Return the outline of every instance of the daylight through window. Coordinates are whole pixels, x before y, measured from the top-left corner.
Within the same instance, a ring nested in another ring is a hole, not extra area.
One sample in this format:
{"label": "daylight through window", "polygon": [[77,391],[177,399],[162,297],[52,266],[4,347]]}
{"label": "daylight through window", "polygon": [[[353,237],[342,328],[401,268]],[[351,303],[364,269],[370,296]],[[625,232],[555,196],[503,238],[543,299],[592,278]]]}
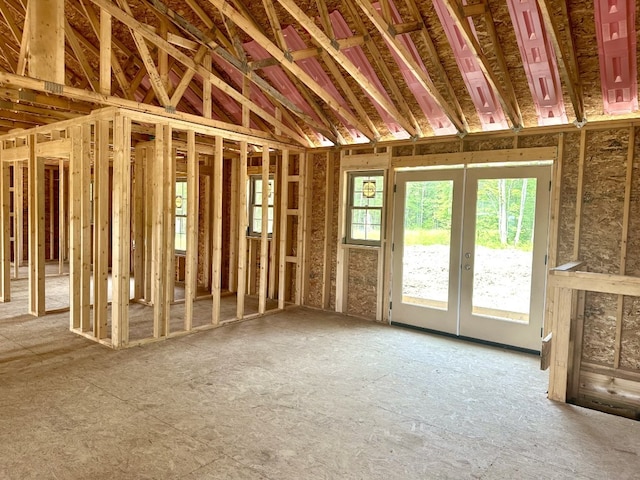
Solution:
{"label": "daylight through window", "polygon": [[346,242],[352,244],[379,245],[381,238],[382,214],[384,195],[384,177],[381,171],[374,172],[358,172],[349,174],[349,197]]}

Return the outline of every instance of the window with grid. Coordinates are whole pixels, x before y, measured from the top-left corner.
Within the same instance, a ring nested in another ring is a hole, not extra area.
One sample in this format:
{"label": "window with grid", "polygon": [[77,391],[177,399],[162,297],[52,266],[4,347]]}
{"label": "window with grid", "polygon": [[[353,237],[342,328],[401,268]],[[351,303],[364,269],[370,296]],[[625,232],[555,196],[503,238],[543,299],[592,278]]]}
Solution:
{"label": "window with grid", "polygon": [[182,253],[186,252],[187,244],[187,183],[186,179],[177,179],[175,186],[175,245],[174,247],[176,251]]}
{"label": "window with grid", "polygon": [[346,243],[379,246],[381,240],[383,203],[384,197],[384,177],[382,171],[372,172],[354,172],[349,174],[349,189],[347,214]]}
{"label": "window with grid", "polygon": [[[262,232],[262,201],[263,183],[261,175],[250,175],[250,194],[249,217],[249,230],[248,234],[251,236],[260,236]],[[268,192],[268,207],[267,230],[269,237],[273,232],[274,203],[274,178],[270,176],[267,184]]]}

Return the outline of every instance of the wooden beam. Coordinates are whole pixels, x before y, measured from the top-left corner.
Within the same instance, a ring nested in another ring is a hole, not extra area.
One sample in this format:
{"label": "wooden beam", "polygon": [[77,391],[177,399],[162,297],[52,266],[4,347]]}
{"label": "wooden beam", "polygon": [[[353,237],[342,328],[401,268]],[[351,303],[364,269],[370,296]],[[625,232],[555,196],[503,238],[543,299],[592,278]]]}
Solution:
{"label": "wooden beam", "polygon": [[143,147],[145,151],[144,160],[144,176],[146,180],[145,184],[144,193],[144,256],[145,260],[144,265],[144,298],[148,303],[153,305],[154,298],[155,278],[154,272],[155,262],[155,218],[154,187],[157,187],[157,177],[155,174],[156,159],[155,144],[157,140],[151,142],[151,145]]}
{"label": "wooden beam", "polygon": [[[15,237],[14,246],[14,273],[13,278],[17,280],[20,276],[19,268],[22,266],[24,259],[24,228],[23,224],[24,220],[24,174],[25,170],[22,161],[15,161],[14,166],[14,233]],[[3,152],[3,164],[6,160],[4,158],[6,152]],[[28,160],[28,153],[26,157]]]}
{"label": "wooden beam", "polygon": [[266,310],[266,302],[268,290],[267,278],[268,268],[268,218],[269,208],[268,204],[269,200],[269,168],[270,162],[268,146],[264,146],[262,153],[262,166],[261,170],[262,189],[261,208],[262,212],[261,223],[260,254],[259,265],[260,263],[259,278],[259,303],[258,312],[263,315]]}
{"label": "wooden beam", "polygon": [[297,297],[300,305],[305,303],[308,290],[309,280],[309,260],[308,251],[311,234],[311,215],[312,203],[314,199],[312,195],[313,175],[313,162],[311,162],[309,154],[306,152],[300,154],[300,165],[299,169],[300,178],[298,212],[299,210],[298,241],[297,249],[298,257],[298,293]]}
{"label": "wooden beam", "polygon": [[554,301],[553,332],[551,351],[549,379],[548,398],[555,401],[562,402],[566,402],[568,379],[568,373],[570,366],[570,359],[569,350],[572,303],[572,291],[568,288],[556,288]]}
{"label": "wooden beam", "polygon": [[136,144],[134,152],[133,171],[133,184],[132,227],[133,242],[132,246],[134,285],[133,300],[139,300],[144,299],[144,288],[146,280],[145,275],[145,207],[145,195],[146,185],[145,164],[147,149],[140,144]]}
{"label": "wooden beam", "polygon": [[[627,251],[629,236],[631,196],[633,185],[633,166],[635,154],[635,127],[630,127],[629,132],[627,159],[625,182],[625,190],[623,212],[623,217],[620,248],[620,262],[619,271],[620,275],[625,275],[626,271],[627,255]],[[624,296],[619,295],[617,301],[616,326],[616,331],[614,347],[614,368],[619,368],[622,346],[622,334],[624,315]]]}
{"label": "wooden beam", "polygon": [[100,14],[99,41],[100,47],[100,87],[99,91],[104,95],[111,95],[111,76],[112,50],[112,16],[106,11],[101,9]]}
{"label": "wooden beam", "polygon": [[238,263],[238,246],[237,242],[238,234],[238,221],[239,217],[238,206],[239,200],[238,196],[239,184],[239,161],[235,158],[229,158],[228,161],[230,165],[230,187],[229,210],[228,214],[230,218],[229,235],[230,240],[229,245],[229,262],[228,283],[230,292],[235,292],[237,288],[238,271],[237,267]]}
{"label": "wooden beam", "polygon": [[[139,36],[147,39],[160,49],[167,52],[174,58],[188,68],[194,70],[203,77],[205,81],[209,81],[215,86],[241,104],[246,104],[251,110],[271,124],[276,124],[277,120],[273,116],[253,102],[250,101],[212,72],[199,65],[192,59],[177,48],[153,32],[130,15],[117,8],[104,0],[91,0],[97,5],[109,11],[115,18],[124,23]],[[285,125],[279,124],[283,132],[301,144],[309,146],[307,142],[303,139],[294,131]],[[171,106],[169,101],[166,103],[162,103],[166,106]],[[220,53],[220,49],[216,49],[216,53]]]}
{"label": "wooden beam", "polygon": [[373,139],[373,133],[347,109],[340,105],[328,92],[300,67],[293,62],[288,60],[288,53],[283,51],[273,43],[253,25],[253,23],[245,18],[238,12],[232,8],[223,0],[208,0],[213,4],[226,16],[233,20],[235,24],[256,40],[264,49],[277,59],[281,66],[296,76],[313,91],[331,108],[339,114],[347,121],[353,125],[369,138]]}
{"label": "wooden beam", "polygon": [[502,107],[509,118],[514,128],[518,129],[524,126],[520,109],[515,96],[510,96],[508,92],[503,88],[497,76],[493,71],[486,56],[483,52],[472,30],[467,18],[465,17],[461,6],[453,0],[444,0],[444,3],[456,26],[458,31],[466,43],[472,54],[476,59],[480,68],[486,79],[491,86]]}
{"label": "wooden beam", "polygon": [[332,245],[334,245],[335,239],[333,235],[333,213],[334,191],[334,152],[327,152],[325,164],[325,201],[324,230],[325,234],[323,250],[322,294],[322,308],[328,311],[330,303],[331,281],[332,260],[331,257]]}
{"label": "wooden beam", "polygon": [[59,180],[58,187],[58,226],[59,224],[58,261],[59,267],[58,272],[60,275],[64,273],[64,268],[67,252],[67,227],[66,204],[65,200],[67,192],[67,186],[65,168],[65,160],[60,158],[58,168],[58,176]]}
{"label": "wooden beam", "polygon": [[10,163],[2,161],[2,142],[0,142],[0,302],[9,302],[11,297],[10,291],[11,289],[11,268],[10,264],[11,254],[11,240],[10,189]]}
{"label": "wooden beam", "polygon": [[[361,87],[366,93],[388,113],[411,135],[415,135],[416,131],[413,126],[409,123],[393,104],[388,100],[346,56],[343,52],[336,50],[331,41],[315,24],[311,18],[291,0],[278,0],[281,5],[285,8],[302,27],[306,29],[313,39],[326,51],[333,57],[336,61]],[[222,0],[209,0],[213,3],[218,3]]]}
{"label": "wooden beam", "polygon": [[[7,2],[0,2],[0,13],[4,19],[16,43],[19,45],[22,43],[23,33],[22,29],[17,24],[15,16],[11,11]],[[25,24],[26,26],[26,19]]]}
{"label": "wooden beam", "polygon": [[213,189],[212,230],[212,243],[213,243],[211,260],[212,268],[212,298],[213,302],[212,315],[212,325],[218,325],[220,321],[220,309],[222,274],[222,247],[223,241],[222,234],[223,212],[223,173],[224,169],[223,148],[223,143],[224,139],[221,137],[215,137],[214,155],[213,162],[213,180],[212,185]]}
{"label": "wooden beam", "polygon": [[[565,2],[559,2],[562,10],[562,15],[556,15],[552,8],[552,4],[550,0],[537,1],[546,28],[546,32],[550,39],[555,50],[559,68],[562,78],[569,94],[576,117],[577,124],[582,124],[586,122],[582,85],[578,62],[571,29],[571,24],[567,6]],[[566,34],[561,38],[559,22],[563,22],[562,29]]]}
{"label": "wooden beam", "polygon": [[580,242],[582,218],[584,179],[585,160],[587,145],[587,131],[582,130],[580,140],[579,158],[578,173],[576,191],[576,201],[574,223],[574,228],[573,251],[572,260],[579,260],[580,252]]}
{"label": "wooden beam", "polygon": [[[211,82],[203,81],[203,89],[202,93],[203,105],[203,116],[206,118],[212,118],[212,86]],[[203,62],[204,67],[208,70],[211,70],[212,63],[211,54],[206,52]]]}
{"label": "wooden beam", "polygon": [[563,271],[552,270],[549,275],[548,280],[553,287],[602,293],[633,296],[640,296],[640,277],[635,277],[613,274],[608,274],[580,271],[571,271],[567,272]]}
{"label": "wooden beam", "polygon": [[248,214],[247,207],[247,142],[240,142],[240,153],[238,183],[238,261],[237,288],[237,303],[236,318],[241,320],[244,316],[245,307],[244,303],[247,285],[247,277],[246,273],[247,261],[246,257],[247,245]]}
{"label": "wooden beam", "polygon": [[282,310],[285,306],[285,299],[287,275],[287,267],[286,263],[287,251],[287,237],[289,218],[287,213],[289,190],[289,167],[290,159],[288,150],[282,151],[281,170],[281,179],[280,192],[279,196],[281,217],[279,227],[279,249],[278,282],[278,308]]}
{"label": "wooden beam", "polygon": [[[108,288],[110,208],[109,168],[110,122],[106,120],[100,120],[96,122],[94,165],[94,244],[94,326],[94,336],[98,339],[107,338],[108,308],[107,292]],[[143,247],[136,245],[136,249]],[[134,272],[137,276],[138,272]]]}
{"label": "wooden beam", "polygon": [[81,293],[80,295],[82,270],[81,255],[81,214],[82,184],[81,180],[82,164],[82,130],[80,125],[75,125],[69,129],[72,145],[69,163],[69,259],[70,278],[69,283],[70,307],[70,329],[75,330],[80,329],[81,323]]}
{"label": "wooden beam", "polygon": [[[99,90],[104,95],[111,95],[111,73],[113,73],[125,97],[130,100],[134,99],[132,92],[132,86],[126,76],[113,46],[117,46],[133,63],[137,59],[142,66],[142,62],[117,39],[111,35],[111,17],[109,13],[101,9],[99,18],[89,0],[80,0],[81,4],[77,0],[70,3],[79,12],[83,13],[91,26],[94,33],[100,41],[100,45],[97,54],[99,58],[100,66],[100,82],[106,82],[108,75],[109,87],[109,91]],[[110,58],[109,62],[103,61],[103,57],[106,53],[101,50],[108,47],[110,51]],[[78,38],[82,41],[86,48],[90,49],[91,43],[84,37],[77,34]],[[107,34],[107,22],[109,25],[108,41],[103,37]],[[110,67],[110,72],[106,71],[108,64]],[[109,21],[106,22],[106,16],[109,16]],[[105,19],[105,24],[101,23],[103,18]]]}
{"label": "wooden beam", "polygon": [[91,170],[92,156],[91,145],[92,139],[90,123],[86,122],[82,125],[82,152],[81,175],[80,175],[82,187],[80,222],[81,228],[80,236],[81,246],[81,262],[80,307],[81,315],[80,328],[82,332],[86,332],[90,330],[91,315],[90,308],[90,290],[92,263],[91,252],[92,236],[91,213]]}
{"label": "wooden beam", "polygon": [[74,31],[68,21],[69,20],[65,20],[65,32],[67,40],[90,86],[93,91],[97,92],[101,92],[101,84],[102,78],[98,78],[87,58]]}
{"label": "wooden beam", "polygon": [[130,191],[131,169],[131,120],[127,117],[117,114],[114,119],[113,126],[113,165],[112,252],[112,330],[111,335],[112,345],[117,348],[127,345],[129,338],[129,308],[130,286],[130,253],[131,249],[130,226]]}
{"label": "wooden beam", "polygon": [[197,295],[198,275],[198,222],[199,200],[199,166],[198,155],[196,149],[196,143],[195,132],[187,131],[187,148],[186,152],[187,170],[187,240],[185,268],[185,306],[184,329],[190,331],[193,325],[193,311],[194,301]]}
{"label": "wooden beam", "polygon": [[[549,233],[547,257],[547,269],[553,268],[557,266],[558,239],[559,238],[561,198],[562,179],[565,151],[565,134],[560,132],[558,140],[558,153],[553,165],[551,194],[550,201],[551,208],[549,219]],[[543,327],[545,337],[551,332],[553,309],[553,289],[548,286],[546,288],[546,296]]]}
{"label": "wooden beam", "polygon": [[[464,152],[455,152],[444,154],[436,154],[414,155],[403,157],[397,157],[391,158],[391,167],[398,168],[419,167],[443,165],[470,164],[474,164],[500,162],[517,162],[540,161],[546,160],[551,161],[557,157],[557,147],[536,147],[532,148],[528,148],[497,150],[474,151]],[[374,162],[385,157],[373,157]]]}
{"label": "wooden beam", "polygon": [[163,108],[145,104],[113,96],[106,96],[93,92],[73,87],[63,86],[61,90],[52,91],[46,82],[32,78],[19,76],[4,72],[0,72],[0,87],[12,87],[33,90],[66,97],[69,101],[67,107],[61,106],[61,108],[74,108],[73,100],[77,100],[105,105],[109,105],[124,108],[142,113],[146,113],[172,119],[176,121],[185,121],[206,127],[223,130],[225,138],[232,140],[249,139],[257,144],[262,144],[266,139],[272,144],[284,145],[292,147],[298,147],[288,142],[284,142],[279,138],[264,132],[197,116],[181,112],[173,114],[168,112]]}
{"label": "wooden beam", "polygon": [[497,34],[494,19],[490,9],[486,7],[484,14],[484,18],[489,40],[489,44],[495,55],[499,70],[498,75],[503,79],[504,83],[506,99],[511,105],[513,105],[521,121],[521,126],[524,127],[524,125],[518,102],[518,96],[512,83],[510,74],[510,70],[503,51],[502,44]]}
{"label": "wooden beam", "polygon": [[[288,77],[296,87],[305,100],[311,107],[332,135],[325,135],[329,132],[321,131],[328,139],[334,143],[345,143],[343,139],[333,124],[329,120],[324,112],[317,103],[315,99],[309,91],[307,86],[305,85],[295,76],[291,72],[284,70]],[[268,18],[275,36],[277,45],[282,51],[290,51],[283,34],[281,26],[273,2],[269,0],[263,0],[263,5],[267,13]],[[257,27],[260,27],[254,19],[253,24]]]}
{"label": "wooden beam", "polygon": [[45,314],[45,232],[44,172],[44,162],[38,160],[35,151],[36,135],[29,135],[29,180],[28,184],[29,208],[29,313],[35,316],[41,316]]}
{"label": "wooden beam", "polygon": [[20,49],[18,59],[17,61],[16,74],[21,76],[25,75],[26,69],[28,52],[29,48],[30,26],[30,18],[29,7],[26,9],[24,25],[20,43]]}
{"label": "wooden beam", "polygon": [[[128,25],[141,58],[148,73],[149,79],[156,96],[164,107],[170,106],[171,103],[164,84],[149,50],[141,31],[144,27],[140,24],[135,26]],[[118,17],[114,14],[114,10],[123,11],[116,8],[112,5],[105,2],[97,2],[93,0],[98,6],[102,7],[102,11],[107,11],[113,16]],[[129,17],[133,17],[127,1],[121,0],[117,1]],[[117,18],[121,21],[121,18]]]}
{"label": "wooden beam", "polygon": [[29,12],[29,76],[63,85],[65,81],[65,69],[64,24],[65,20],[64,13],[64,0],[39,0],[29,2],[27,8]]}
{"label": "wooden beam", "polygon": [[459,116],[455,108],[450,105],[439,92],[427,73],[421,68],[402,44],[391,34],[392,26],[384,20],[371,3],[360,0],[355,0],[365,14],[378,30],[380,34],[384,39],[389,47],[398,57],[412,74],[417,81],[430,95],[433,99],[435,103],[439,106],[459,132],[466,132],[465,120]]}
{"label": "wooden beam", "polygon": [[[179,27],[198,39],[202,45],[209,48],[243,75],[243,77],[249,80],[255,84],[271,97],[295,114],[305,122],[313,126],[317,122],[305,113],[295,104],[270,84],[250,70],[246,68],[247,63],[244,54],[244,50],[237,35],[235,33],[235,24],[229,19],[222,17],[231,33],[231,35],[234,39],[234,48],[236,55],[231,54],[228,50],[219,45],[205,33],[201,32],[194,26],[188,22],[182,17],[158,0],[154,0],[151,6],[174,22]],[[248,98],[244,100],[249,104],[254,103]],[[316,128],[323,129],[322,125]],[[260,107],[254,104],[256,109]]]}

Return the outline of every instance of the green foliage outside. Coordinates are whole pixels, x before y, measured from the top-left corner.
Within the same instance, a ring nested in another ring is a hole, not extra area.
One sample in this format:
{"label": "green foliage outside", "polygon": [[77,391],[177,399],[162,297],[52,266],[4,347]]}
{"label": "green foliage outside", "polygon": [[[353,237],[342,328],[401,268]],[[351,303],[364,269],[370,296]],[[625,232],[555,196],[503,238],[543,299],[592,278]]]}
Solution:
{"label": "green foliage outside", "polygon": [[[490,248],[515,248],[525,250],[532,250],[535,210],[536,179],[513,178],[513,179],[483,179],[478,181],[476,224],[476,244]],[[453,181],[418,181],[406,183],[405,212],[405,245],[448,245],[450,241],[451,217],[451,209],[453,190]]]}

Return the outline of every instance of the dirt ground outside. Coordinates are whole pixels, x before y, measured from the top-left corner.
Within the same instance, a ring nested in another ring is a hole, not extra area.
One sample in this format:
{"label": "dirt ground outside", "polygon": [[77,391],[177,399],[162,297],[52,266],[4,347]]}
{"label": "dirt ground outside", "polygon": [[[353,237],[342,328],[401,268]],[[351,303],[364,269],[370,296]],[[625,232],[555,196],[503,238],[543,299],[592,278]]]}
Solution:
{"label": "dirt ground outside", "polygon": [[[495,249],[477,246],[473,263],[474,281],[473,302],[474,306],[523,313],[529,313],[532,253],[511,248]],[[403,295],[425,299],[441,301],[448,301],[449,247],[444,245],[414,245],[404,247],[403,268]]]}

